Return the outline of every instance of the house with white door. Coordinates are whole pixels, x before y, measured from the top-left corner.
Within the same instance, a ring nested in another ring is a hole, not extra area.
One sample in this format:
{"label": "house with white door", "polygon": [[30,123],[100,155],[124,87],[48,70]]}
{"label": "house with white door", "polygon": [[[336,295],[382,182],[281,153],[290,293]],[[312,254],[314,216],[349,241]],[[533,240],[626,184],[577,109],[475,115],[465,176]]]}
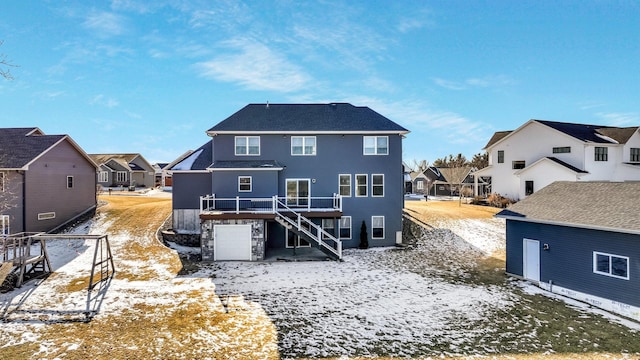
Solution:
{"label": "house with white door", "polygon": [[640,228],[638,216],[640,212],[640,182],[578,182],[570,181],[551,184],[495,215],[506,219],[506,272],[510,275],[528,280],[549,291],[586,302],[594,306],[618,313],[640,321]]}
{"label": "house with white door", "polygon": [[178,233],[193,233],[201,237],[202,260],[262,260],[270,249],[292,249],[315,246],[334,259],[342,258],[342,247],[359,247],[361,227],[366,227],[368,246],[389,246],[401,241],[405,183],[402,155],[402,140],[408,130],[370,108],[346,103],[312,104],[249,104],[208,130],[209,141],[170,168],[173,178],[173,230]]}
{"label": "house with white door", "polygon": [[490,178],[491,188],[488,193],[496,193],[508,198],[519,200],[541,189],[555,181],[640,181],[640,131],[638,126],[630,127],[618,127],[570,123],[531,119],[515,130],[496,132],[484,148],[489,153],[489,165],[475,172],[474,194],[478,194],[478,178]]}

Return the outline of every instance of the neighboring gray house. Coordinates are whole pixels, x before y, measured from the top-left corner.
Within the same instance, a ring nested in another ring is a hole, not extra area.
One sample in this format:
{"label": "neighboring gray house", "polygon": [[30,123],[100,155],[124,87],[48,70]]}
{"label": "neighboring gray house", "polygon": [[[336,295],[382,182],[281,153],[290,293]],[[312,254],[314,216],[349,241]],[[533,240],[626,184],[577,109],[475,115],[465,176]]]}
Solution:
{"label": "neighboring gray house", "polygon": [[506,270],[508,274],[527,279],[546,289],[640,321],[640,221],[640,182],[554,182],[496,215],[506,219]]}
{"label": "neighboring gray house", "polygon": [[427,194],[430,196],[448,196],[459,195],[460,188],[460,184],[454,183],[454,179],[461,177],[465,177],[461,185],[468,190],[469,194],[472,193],[474,184],[472,172],[474,170],[470,167],[449,168],[432,166],[421,172],[411,172],[413,194]]}
{"label": "neighboring gray house", "polygon": [[148,187],[150,188],[155,186],[155,169],[142,155],[135,153],[125,153],[123,154],[91,154],[89,155],[99,167],[97,174],[97,178],[98,184],[104,187],[116,187],[120,186],[125,187],[133,186],[138,187]]}
{"label": "neighboring gray house", "polygon": [[46,232],[51,231],[96,208],[96,165],[84,151],[67,135],[45,135],[38,127],[28,128],[0,128],[0,234],[26,232]]}
{"label": "neighboring gray house", "polygon": [[172,167],[173,179],[173,228],[178,232],[201,233],[202,260],[262,260],[269,249],[316,246],[334,258],[341,258],[341,247],[358,247],[362,221],[366,224],[369,246],[389,246],[401,241],[404,182],[402,159],[402,139],[409,131],[367,107],[360,107],[345,103],[325,104],[249,104],[207,131],[211,139],[182,161]]}

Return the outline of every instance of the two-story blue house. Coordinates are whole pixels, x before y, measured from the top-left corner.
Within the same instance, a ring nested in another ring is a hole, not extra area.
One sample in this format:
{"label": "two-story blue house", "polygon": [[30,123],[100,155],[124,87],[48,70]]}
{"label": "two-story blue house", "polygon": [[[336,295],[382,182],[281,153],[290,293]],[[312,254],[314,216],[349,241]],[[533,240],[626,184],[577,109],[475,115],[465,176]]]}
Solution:
{"label": "two-story blue house", "polygon": [[262,260],[269,249],[315,246],[337,260],[342,257],[342,249],[359,246],[361,223],[366,223],[369,246],[389,246],[401,241],[403,197],[402,139],[408,130],[369,108],[343,103],[324,104],[249,104],[206,132],[212,139],[173,167],[173,227],[176,232],[200,234],[203,260]]}

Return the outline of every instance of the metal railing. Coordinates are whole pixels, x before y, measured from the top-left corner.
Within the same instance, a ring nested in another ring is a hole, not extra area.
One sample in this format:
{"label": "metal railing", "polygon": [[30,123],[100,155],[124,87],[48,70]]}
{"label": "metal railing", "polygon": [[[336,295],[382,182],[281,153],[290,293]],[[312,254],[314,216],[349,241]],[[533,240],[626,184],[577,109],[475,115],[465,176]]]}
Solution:
{"label": "metal railing", "polygon": [[342,211],[342,199],[340,195],[336,194],[330,197],[283,197],[275,196],[268,198],[247,198],[238,196],[233,198],[219,198],[214,195],[200,196],[200,213],[233,213],[237,214],[248,213],[264,213],[275,214],[278,210],[282,211],[285,207],[289,211]]}

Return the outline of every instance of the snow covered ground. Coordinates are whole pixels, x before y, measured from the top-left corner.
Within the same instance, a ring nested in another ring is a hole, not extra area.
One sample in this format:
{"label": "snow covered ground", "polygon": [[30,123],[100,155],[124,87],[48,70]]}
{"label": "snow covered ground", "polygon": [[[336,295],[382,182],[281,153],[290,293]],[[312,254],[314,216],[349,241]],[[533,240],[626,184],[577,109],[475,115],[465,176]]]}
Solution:
{"label": "snow covered ground", "polygon": [[[553,353],[555,344],[545,336],[550,332],[565,337],[566,328],[578,329],[586,322],[596,322],[601,328],[638,336],[638,323],[627,322],[581,303],[553,296],[567,302],[539,305],[542,291],[521,281],[504,278],[500,269],[489,280],[478,275],[481,264],[476,260],[504,250],[504,219],[442,221],[436,228],[423,230],[415,244],[406,248],[377,248],[366,250],[345,250],[343,262],[324,261],[310,262],[226,262],[197,265],[197,271],[177,277],[163,262],[151,257],[145,261],[126,260],[116,253],[118,273],[97,302],[90,305],[99,311],[93,321],[108,320],[137,308],[177,309],[195,301],[194,294],[203,293],[197,301],[208,299],[210,308],[217,312],[236,316],[234,321],[253,321],[266,317],[276,327],[278,352],[282,358],[379,356],[404,357],[483,355],[502,353]],[[31,281],[21,288],[0,296],[0,313],[4,318],[0,327],[0,359],[2,347],[38,341],[42,328],[59,321],[81,320],[87,305],[86,291],[59,291],[74,285],[71,281],[80,273],[88,275],[93,254],[93,241],[56,241],[48,247],[56,273],[44,281]],[[249,348],[259,342],[257,338],[221,335],[222,330],[214,324],[206,332],[198,332],[199,348],[195,353],[207,358],[229,344]],[[599,349],[604,341],[595,334],[579,334],[580,345],[587,351]],[[98,218],[76,228],[79,233],[103,233],[109,224]],[[126,233],[110,236],[114,250],[133,240]],[[124,279],[122,274],[134,271],[153,274],[149,280]],[[257,358],[265,358],[275,350],[266,346],[247,350]],[[44,358],[60,345],[41,341],[40,357]],[[547,320],[545,312],[557,310],[562,322]],[[154,337],[169,343],[172,336],[154,332]],[[79,341],[64,343],[72,350],[81,347]],[[194,249],[175,246],[178,252],[193,253]],[[133,349],[140,346],[132,338],[126,345]],[[604,351],[625,352],[624,348],[605,349]],[[143,316],[161,317],[160,312]],[[135,239],[144,246],[146,240]]]}

